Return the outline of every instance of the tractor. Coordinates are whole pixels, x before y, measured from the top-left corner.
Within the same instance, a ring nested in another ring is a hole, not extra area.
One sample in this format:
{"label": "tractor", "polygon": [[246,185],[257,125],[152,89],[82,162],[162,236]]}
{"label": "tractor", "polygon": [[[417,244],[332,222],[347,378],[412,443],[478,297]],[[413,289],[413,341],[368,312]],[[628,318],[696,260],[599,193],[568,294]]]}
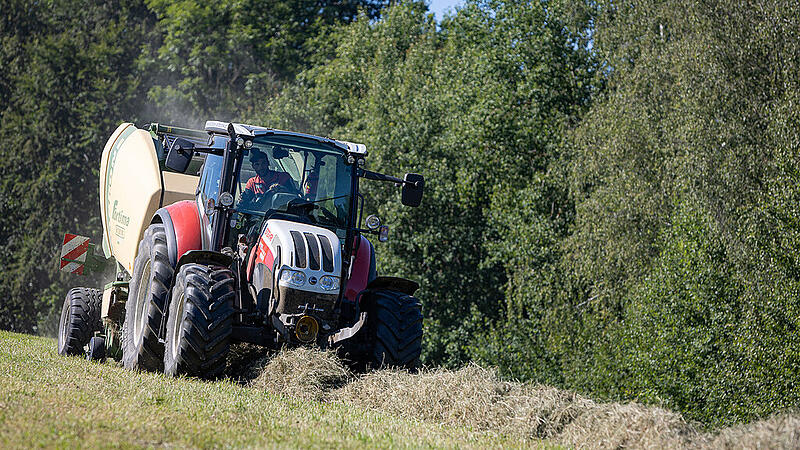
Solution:
{"label": "tractor", "polygon": [[106,145],[101,159],[100,188],[104,259],[95,255],[87,239],[65,241],[61,265],[69,271],[97,270],[105,264],[114,264],[116,275],[103,289],[77,288],[68,291],[62,310],[58,339],[59,354],[83,354],[92,360],[118,359],[127,369],[154,371],[211,379],[222,377],[232,343],[248,343],[275,349],[306,345],[335,350],[354,366],[366,368],[396,367],[414,370],[419,364],[422,334],[421,302],[413,296],[419,284],[403,278],[378,276],[374,248],[367,235],[386,242],[389,228],[375,215],[362,218],[364,198],[358,190],[362,179],[394,183],[401,188],[401,204],[415,208],[422,201],[424,177],[410,172],[402,179],[364,169],[367,151],[364,145],[301,133],[235,123],[207,121],[203,131],[153,123],[141,129],[127,122],[119,126]]}

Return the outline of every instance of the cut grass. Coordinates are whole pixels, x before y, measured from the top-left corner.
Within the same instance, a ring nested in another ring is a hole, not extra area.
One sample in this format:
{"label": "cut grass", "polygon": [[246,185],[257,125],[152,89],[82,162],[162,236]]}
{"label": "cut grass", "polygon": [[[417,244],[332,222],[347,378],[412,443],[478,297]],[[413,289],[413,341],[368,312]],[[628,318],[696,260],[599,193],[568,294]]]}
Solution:
{"label": "cut grass", "polygon": [[198,448],[219,447],[382,447],[443,447],[506,448],[568,446],[578,448],[800,448],[800,415],[789,413],[713,432],[704,432],[673,411],[631,403],[599,403],[571,392],[546,386],[503,381],[492,371],[471,364],[457,371],[438,369],[413,374],[397,371],[378,371],[355,377],[332,353],[302,347],[271,355],[246,347],[233,348],[228,374],[234,381],[207,382],[170,378],[160,374],[128,372],[114,363],[99,364],[76,358],[58,357],[53,339],[0,332],[0,448],[37,447],[142,447],[169,446]]}
{"label": "cut grass", "polygon": [[192,379],[172,378],[159,374],[129,372],[114,363],[97,364],[78,358],[57,356],[53,339],[0,332],[0,448],[41,447],[137,447],[172,446],[198,448],[221,447],[321,447],[329,448],[354,447],[524,447],[545,445],[539,441],[518,439],[499,434],[396,417],[373,410],[336,402],[327,403],[282,396],[229,381],[205,382]]}
{"label": "cut grass", "polygon": [[800,416],[787,413],[749,424],[707,432],[688,422],[679,414],[665,409],[633,403],[597,402],[574,393],[548,386],[500,380],[495,372],[472,364],[455,371],[442,369],[424,370],[417,374],[389,370],[372,372],[359,377],[350,374],[333,353],[304,348],[282,351],[271,358],[264,358],[249,370],[257,375],[250,386],[281,395],[347,404],[357,408],[366,408],[399,417],[452,426],[468,426],[473,430],[483,430],[507,436],[515,436],[524,442],[544,442],[578,448],[695,448],[714,449],[747,448],[793,449],[800,448]]}

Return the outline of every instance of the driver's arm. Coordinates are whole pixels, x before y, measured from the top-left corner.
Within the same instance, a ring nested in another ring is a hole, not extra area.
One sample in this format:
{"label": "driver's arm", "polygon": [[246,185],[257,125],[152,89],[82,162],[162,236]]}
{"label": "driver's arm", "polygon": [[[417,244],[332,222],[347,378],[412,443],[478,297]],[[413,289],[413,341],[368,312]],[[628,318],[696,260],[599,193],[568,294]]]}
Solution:
{"label": "driver's arm", "polygon": [[241,194],[240,196],[239,203],[249,203],[253,201],[255,196],[255,192],[249,189],[244,189]]}
{"label": "driver's arm", "polygon": [[237,205],[243,205],[246,207],[251,205],[255,203],[257,199],[257,195],[255,191],[255,186],[252,180],[248,180],[245,187],[242,191]]}
{"label": "driver's arm", "polygon": [[300,191],[295,182],[289,174],[285,173],[280,173],[277,182],[271,185],[270,190],[274,191],[279,190],[282,188],[288,193],[300,195]]}

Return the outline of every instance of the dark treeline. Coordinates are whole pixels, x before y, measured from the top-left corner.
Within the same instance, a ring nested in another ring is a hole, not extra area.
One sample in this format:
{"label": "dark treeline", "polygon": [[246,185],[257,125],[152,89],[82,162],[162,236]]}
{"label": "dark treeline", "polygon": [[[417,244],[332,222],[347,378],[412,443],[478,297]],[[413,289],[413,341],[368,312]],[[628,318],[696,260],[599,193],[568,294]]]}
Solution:
{"label": "dark treeline", "polygon": [[0,328],[47,334],[67,286],[80,281],[57,274],[58,251],[64,231],[78,231],[98,238],[97,163],[105,140],[120,121],[157,121],[197,127],[206,119],[236,120],[332,136],[367,144],[370,167],[393,173],[416,171],[426,174],[426,197],[420,209],[402,208],[391,186],[368,184],[368,206],[393,226],[391,242],[377,246],[380,273],[407,275],[419,281],[426,317],[425,361],[430,365],[456,366],[470,360],[497,366],[505,376],[575,389],[601,398],[630,399],[665,405],[712,426],[748,420],[800,405],[800,334],[800,260],[800,138],[797,125],[800,114],[800,8],[792,1],[470,1],[437,25],[422,2],[406,2],[390,7],[371,1],[219,1],[211,6],[194,0],[91,2],[64,1],[10,2],[0,10],[0,157]]}

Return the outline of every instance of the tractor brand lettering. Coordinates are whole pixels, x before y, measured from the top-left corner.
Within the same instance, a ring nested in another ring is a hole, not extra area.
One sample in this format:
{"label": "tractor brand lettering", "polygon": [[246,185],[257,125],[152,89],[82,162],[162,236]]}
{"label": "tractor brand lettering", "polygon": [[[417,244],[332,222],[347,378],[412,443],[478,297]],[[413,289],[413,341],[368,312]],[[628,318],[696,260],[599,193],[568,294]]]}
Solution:
{"label": "tractor brand lettering", "polygon": [[112,212],[112,219],[117,222],[127,227],[130,223],[130,217],[124,214],[121,209],[117,210],[118,201],[115,199]]}
{"label": "tractor brand lettering", "polygon": [[264,235],[265,238],[267,243],[271,242],[273,240],[274,236],[270,229],[268,228],[266,228]]}

